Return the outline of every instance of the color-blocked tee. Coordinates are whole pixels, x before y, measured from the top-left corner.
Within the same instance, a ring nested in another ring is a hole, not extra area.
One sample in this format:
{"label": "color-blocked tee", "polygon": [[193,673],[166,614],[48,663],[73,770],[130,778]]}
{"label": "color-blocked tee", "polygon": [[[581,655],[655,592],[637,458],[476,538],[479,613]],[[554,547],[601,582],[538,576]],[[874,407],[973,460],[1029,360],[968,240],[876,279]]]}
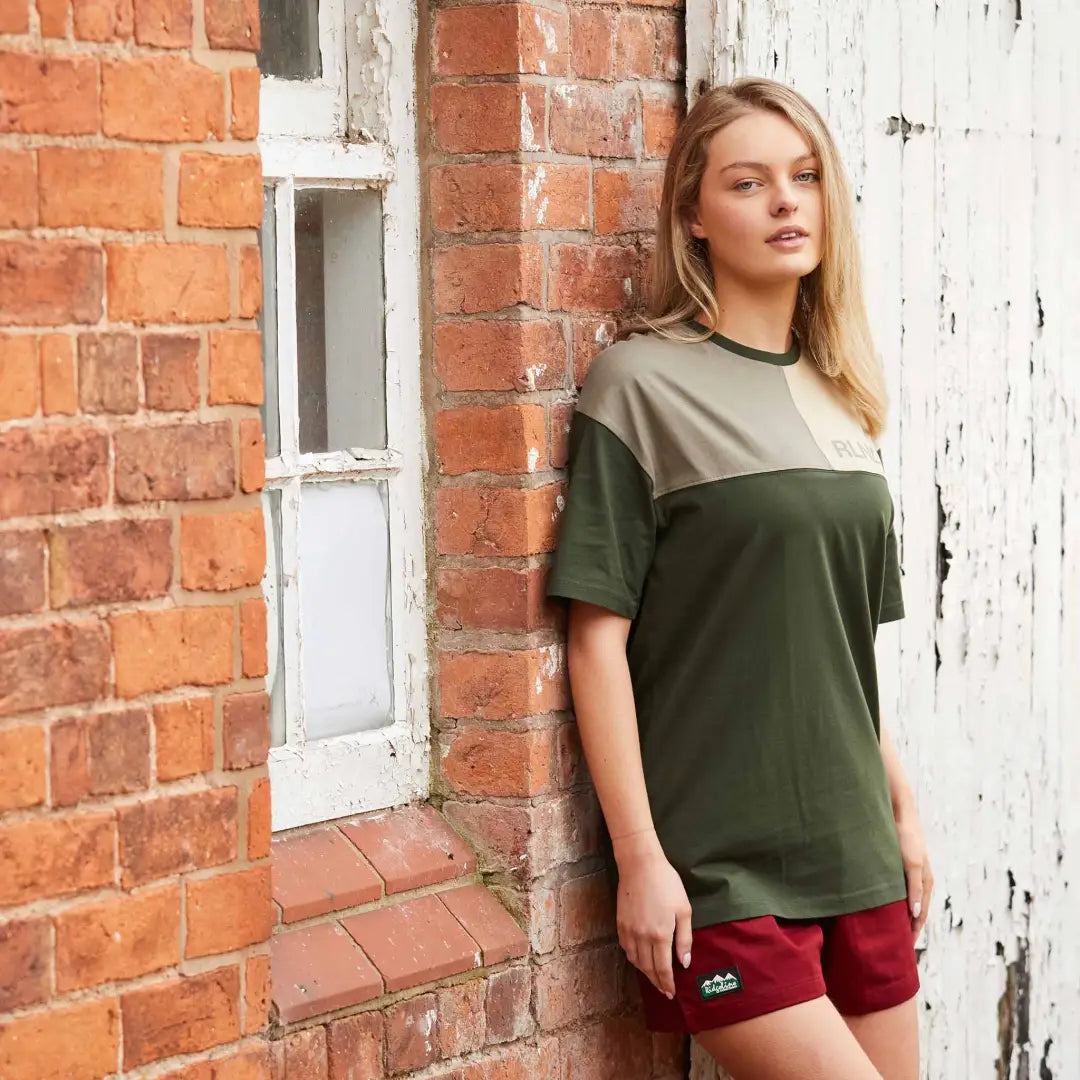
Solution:
{"label": "color-blocked tee", "polygon": [[891,498],[878,451],[848,406],[797,343],[785,354],[761,352],[715,334],[701,343],[680,343],[651,333],[633,335],[598,354],[589,371],[571,425],[568,488],[548,594],[597,604],[632,620],[627,645],[648,798],[661,846],[687,887],[695,927],[768,914],[791,918],[823,917],[874,907],[906,896],[905,880],[880,747],[875,638],[878,623],[903,617],[903,604]]}

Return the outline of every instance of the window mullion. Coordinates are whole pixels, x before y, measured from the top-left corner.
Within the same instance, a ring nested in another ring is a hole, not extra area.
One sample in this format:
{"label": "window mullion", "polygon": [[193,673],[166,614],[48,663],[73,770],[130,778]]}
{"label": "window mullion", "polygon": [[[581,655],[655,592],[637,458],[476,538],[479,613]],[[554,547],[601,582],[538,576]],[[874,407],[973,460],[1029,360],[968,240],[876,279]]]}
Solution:
{"label": "window mullion", "polygon": [[281,600],[284,626],[287,630],[284,636],[286,725],[286,746],[300,751],[306,741],[303,700],[303,678],[301,654],[301,636],[297,630],[301,625],[301,599],[299,593],[299,538],[301,482],[297,477],[286,482],[282,488],[280,505],[282,557],[281,574]]}
{"label": "window mullion", "polygon": [[286,177],[276,187],[275,209],[277,221],[278,344],[278,372],[280,447],[282,454],[299,453],[299,410],[296,297],[296,275],[294,184],[291,177]]}

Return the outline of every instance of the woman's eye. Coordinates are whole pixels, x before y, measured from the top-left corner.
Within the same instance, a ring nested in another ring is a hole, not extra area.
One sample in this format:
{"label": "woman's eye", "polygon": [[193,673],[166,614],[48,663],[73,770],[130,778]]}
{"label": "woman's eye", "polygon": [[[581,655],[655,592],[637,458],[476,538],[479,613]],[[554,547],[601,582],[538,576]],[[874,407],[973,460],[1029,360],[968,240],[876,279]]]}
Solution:
{"label": "woman's eye", "polygon": [[748,191],[752,189],[749,185],[753,185],[758,182],[754,180],[745,180],[737,183],[736,182],[735,189],[741,191]]}
{"label": "woman's eye", "polygon": [[818,173],[813,170],[806,170],[797,175],[796,179],[807,180],[811,182],[815,181],[819,179]]}

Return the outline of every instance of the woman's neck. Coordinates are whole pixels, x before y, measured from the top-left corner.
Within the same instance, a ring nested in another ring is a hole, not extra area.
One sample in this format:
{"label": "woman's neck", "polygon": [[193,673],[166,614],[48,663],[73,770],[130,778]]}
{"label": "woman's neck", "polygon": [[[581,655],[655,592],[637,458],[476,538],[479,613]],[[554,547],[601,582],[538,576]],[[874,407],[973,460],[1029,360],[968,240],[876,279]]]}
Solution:
{"label": "woman's neck", "polygon": [[798,280],[783,283],[773,289],[749,288],[739,282],[716,280],[716,294],[718,298],[719,317],[715,326],[702,311],[695,316],[696,320],[713,331],[747,346],[769,352],[780,353],[787,351],[791,345],[790,328],[792,324],[798,292]]}

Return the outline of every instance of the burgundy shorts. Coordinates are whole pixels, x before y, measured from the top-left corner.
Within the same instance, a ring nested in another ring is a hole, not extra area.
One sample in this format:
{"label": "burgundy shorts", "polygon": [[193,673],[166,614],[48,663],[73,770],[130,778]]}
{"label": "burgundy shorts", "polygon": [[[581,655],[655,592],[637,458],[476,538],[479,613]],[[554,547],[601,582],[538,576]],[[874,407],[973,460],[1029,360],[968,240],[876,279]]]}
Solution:
{"label": "burgundy shorts", "polygon": [[766,916],[702,927],[693,932],[690,968],[672,958],[676,996],[670,1001],[638,971],[647,1025],[653,1031],[694,1033],[747,1020],[827,994],[842,1015],[859,1015],[893,1007],[913,997],[920,988],[907,903],[905,899],[879,907],[823,919],[796,920]]}

